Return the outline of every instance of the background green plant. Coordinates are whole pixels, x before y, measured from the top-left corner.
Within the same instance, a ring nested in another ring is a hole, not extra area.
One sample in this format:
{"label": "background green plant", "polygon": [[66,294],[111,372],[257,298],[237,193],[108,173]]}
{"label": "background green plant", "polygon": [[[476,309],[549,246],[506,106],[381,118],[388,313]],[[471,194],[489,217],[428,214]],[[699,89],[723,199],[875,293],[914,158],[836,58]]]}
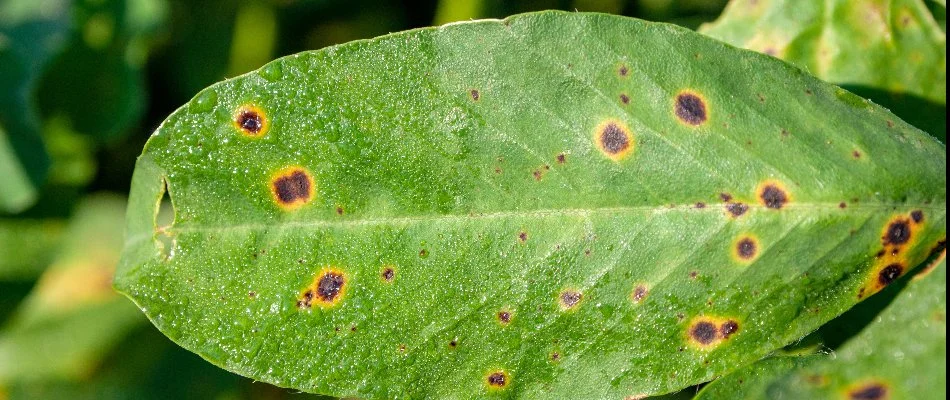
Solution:
{"label": "background green plant", "polygon": [[[124,206],[135,159],[151,132],[168,114],[210,84],[254,69],[279,56],[411,28],[473,18],[502,17],[521,12],[544,9],[600,11],[680,24],[693,29],[718,17],[726,2],[697,0],[609,1],[590,0],[513,2],[468,0],[456,2],[336,1],[118,0],[0,0],[0,86],[11,89],[0,92],[0,319],[0,398],[253,398],[308,397],[230,374],[179,348],[155,330],[131,303],[113,293],[108,282],[121,246]],[[787,351],[805,353],[834,350],[845,345],[902,290],[895,285],[832,322],[851,329],[822,329]],[[926,3],[942,30],[945,25],[945,5],[941,3]],[[698,388],[688,388],[678,396],[690,399]],[[911,122],[915,115],[900,115]]]}

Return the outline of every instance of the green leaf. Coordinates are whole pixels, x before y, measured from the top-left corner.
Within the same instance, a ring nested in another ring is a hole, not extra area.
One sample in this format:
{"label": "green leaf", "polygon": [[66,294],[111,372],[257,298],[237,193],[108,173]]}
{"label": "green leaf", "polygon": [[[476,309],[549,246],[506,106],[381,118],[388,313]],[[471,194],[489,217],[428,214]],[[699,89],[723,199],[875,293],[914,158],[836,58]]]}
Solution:
{"label": "green leaf", "polygon": [[[222,367],[254,379],[323,394],[372,398],[417,397],[617,398],[668,393],[719,376],[804,336],[923,260],[945,233],[945,147],[881,108],[771,57],[740,50],[679,27],[599,14],[544,12],[400,33],[283,58],[249,74],[213,85],[169,117],[154,134],[138,161],[130,195],[126,243],[115,282],[169,338]],[[176,212],[172,225],[156,223],[155,214],[166,189]]]}
{"label": "green leaf", "polygon": [[706,386],[697,398],[702,400],[727,399],[792,398],[848,398],[855,399],[944,398],[946,394],[946,262],[942,259],[934,270],[918,275],[887,309],[883,311],[877,320],[845,344],[833,355],[819,355],[804,357],[779,357],[769,358],[741,369]]}
{"label": "green leaf", "polygon": [[945,141],[946,131],[946,37],[923,0],[881,0],[869,1],[829,0],[804,2],[793,0],[733,0],[716,22],[702,26],[700,32],[734,45],[773,55],[805,69],[820,78],[839,85],[888,108],[903,119]]}
{"label": "green leaf", "polygon": [[113,346],[134,328],[144,322],[138,310],[111,290],[110,279],[118,262],[122,239],[124,200],[111,196],[93,196],[81,204],[66,234],[66,239],[54,261],[0,332],[0,386],[17,382],[41,382],[60,379],[80,379],[91,374]]}

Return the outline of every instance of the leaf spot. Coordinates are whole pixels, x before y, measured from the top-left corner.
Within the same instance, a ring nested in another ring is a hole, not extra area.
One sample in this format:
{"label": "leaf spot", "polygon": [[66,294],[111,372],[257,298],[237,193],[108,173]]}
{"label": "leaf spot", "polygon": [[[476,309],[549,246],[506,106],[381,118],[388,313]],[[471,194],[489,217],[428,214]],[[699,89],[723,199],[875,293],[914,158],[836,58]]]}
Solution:
{"label": "leaf spot", "polygon": [[753,236],[745,236],[739,238],[735,244],[734,255],[741,261],[748,262],[756,258],[759,246],[758,241]]}
{"label": "leaf spot", "polygon": [[691,337],[697,342],[702,345],[708,345],[713,343],[719,336],[719,330],[714,323],[706,321],[701,321],[696,323],[691,327],[689,332]]}
{"label": "leaf spot", "polygon": [[789,202],[790,197],[787,191],[782,184],[774,181],[767,181],[760,185],[758,192],[758,198],[762,204],[771,209],[781,209]]}
{"label": "leaf spot", "polygon": [[734,217],[739,217],[743,215],[748,211],[749,207],[748,205],[741,203],[728,203],[725,207],[728,212]]}
{"label": "leaf spot", "polygon": [[510,382],[510,376],[504,371],[492,371],[486,378],[486,382],[490,388],[497,389],[501,389],[506,387]]}
{"label": "leaf spot", "polygon": [[386,282],[390,283],[394,280],[395,276],[395,269],[390,266],[386,266],[388,267],[384,267],[380,275],[381,279]]}
{"label": "leaf spot", "polygon": [[640,303],[649,295],[649,290],[647,286],[643,284],[639,284],[635,286],[631,295],[631,300],[636,304]]}
{"label": "leaf spot", "polygon": [[314,198],[315,184],[313,178],[307,170],[298,166],[291,166],[276,173],[271,179],[271,192],[275,200],[280,207],[285,210],[294,210],[310,202]]}
{"label": "leaf spot", "polygon": [[620,97],[620,99],[623,104],[629,104],[630,100],[629,96],[625,94],[621,94]]}
{"label": "leaf spot", "polygon": [[618,161],[626,157],[633,149],[633,138],[632,134],[628,128],[618,121],[614,120],[608,120],[598,125],[595,134],[595,141],[599,149],[609,158],[615,161]]}
{"label": "leaf spot", "polygon": [[877,382],[872,382],[857,387],[848,392],[848,398],[852,400],[882,400],[888,397],[888,390],[886,386]]}
{"label": "leaf spot", "polygon": [[708,116],[706,103],[702,96],[694,92],[686,90],[679,93],[676,97],[674,111],[679,120],[684,123],[693,126],[700,126],[708,120]]}
{"label": "leaf spot", "polygon": [[480,93],[477,89],[473,89],[470,91],[470,95],[472,99],[472,100],[477,101],[480,99]]}
{"label": "leaf spot", "polygon": [[908,220],[900,218],[890,223],[887,228],[883,240],[885,245],[891,244],[892,245],[901,245],[905,244],[911,239],[912,231]]}
{"label": "leaf spot", "polygon": [[913,222],[918,224],[924,221],[924,213],[920,210],[916,210],[911,212],[911,217],[913,221]]}
{"label": "leaf spot", "polygon": [[263,110],[257,106],[252,104],[248,104],[240,107],[234,113],[232,122],[239,131],[246,136],[253,138],[259,138],[264,136],[269,129],[269,122]]}
{"label": "leaf spot", "polygon": [[499,323],[503,325],[508,325],[510,322],[512,318],[512,313],[507,310],[503,310],[498,312],[496,316]]}
{"label": "leaf spot", "polygon": [[562,310],[570,310],[575,308],[581,301],[583,297],[581,293],[575,290],[568,289],[561,292],[559,296],[559,303]]}
{"label": "leaf spot", "polygon": [[905,269],[903,265],[899,263],[894,263],[887,266],[881,270],[878,274],[878,281],[882,286],[886,286],[892,283],[896,280],[901,276]]}

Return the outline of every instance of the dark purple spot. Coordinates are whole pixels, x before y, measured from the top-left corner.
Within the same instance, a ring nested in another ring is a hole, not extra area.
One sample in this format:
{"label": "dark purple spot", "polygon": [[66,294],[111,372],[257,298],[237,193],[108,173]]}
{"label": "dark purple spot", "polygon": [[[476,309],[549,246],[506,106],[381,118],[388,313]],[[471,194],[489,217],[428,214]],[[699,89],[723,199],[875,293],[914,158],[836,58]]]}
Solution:
{"label": "dark purple spot", "polygon": [[690,125],[697,126],[707,121],[707,116],[706,105],[700,97],[691,93],[681,93],[676,97],[675,112],[678,118],[683,122]]}
{"label": "dark purple spot", "polygon": [[904,266],[898,263],[893,264],[889,265],[880,271],[878,276],[878,280],[881,285],[886,286],[894,282],[898,278],[900,277],[904,270]]}
{"label": "dark purple spot", "polygon": [[621,102],[624,104],[628,104],[630,100],[629,96],[628,96],[625,94],[621,94],[620,97]]}
{"label": "dark purple spot", "polygon": [[643,301],[647,297],[648,293],[648,289],[643,285],[639,285],[635,287],[632,298],[635,303],[639,303]]}
{"label": "dark purple spot", "polygon": [[498,320],[503,324],[508,324],[510,321],[512,316],[510,312],[508,311],[500,311],[497,315]]}
{"label": "dark purple spot", "polygon": [[788,201],[788,195],[781,189],[774,185],[766,185],[760,194],[760,199],[762,200],[766,207],[773,209],[781,209]]}
{"label": "dark purple spot", "polygon": [[849,394],[849,398],[853,400],[881,400],[886,398],[888,393],[887,388],[880,384],[876,383],[872,383],[853,390]]}
{"label": "dark purple spot", "polygon": [[731,335],[735,333],[739,330],[739,326],[737,322],[732,320],[728,320],[722,324],[720,328],[720,332],[723,338],[728,339]]}
{"label": "dark purple spot", "polygon": [[338,207],[337,206],[336,211],[338,215],[343,215],[344,213],[344,209],[342,207]]}
{"label": "dark purple spot", "polygon": [[522,231],[518,233],[518,240],[523,243],[527,241],[528,237],[528,235],[526,232]]}
{"label": "dark purple spot", "polygon": [[273,191],[280,203],[287,205],[297,202],[304,202],[308,201],[311,195],[312,183],[309,176],[303,170],[295,170],[286,175],[277,177],[272,183]]}
{"label": "dark purple spot", "polygon": [[563,164],[566,163],[566,154],[562,153],[561,153],[556,156],[556,159],[559,164]]}
{"label": "dark purple spot", "polygon": [[388,267],[383,270],[381,274],[381,278],[385,280],[387,282],[392,282],[394,278],[395,274],[394,268]]}
{"label": "dark purple spot", "polygon": [[507,377],[504,373],[499,371],[500,372],[494,372],[489,375],[487,379],[487,383],[491,386],[499,388],[507,386]]}
{"label": "dark purple spot", "polygon": [[470,92],[471,97],[474,101],[478,101],[480,97],[480,94],[478,90],[472,89]]}
{"label": "dark purple spot", "polygon": [[924,220],[924,213],[920,210],[916,210],[911,212],[911,217],[914,222],[919,224],[920,223]]}
{"label": "dark purple spot", "polygon": [[844,209],[847,208],[847,204],[846,202],[842,202],[838,204],[840,209]]}
{"label": "dark purple spot", "polygon": [[582,294],[579,292],[571,290],[568,290],[561,293],[559,297],[562,307],[569,309],[574,307],[580,302],[582,298]]}
{"label": "dark purple spot", "polygon": [[256,111],[251,109],[245,109],[240,112],[236,118],[236,122],[239,127],[250,135],[255,136],[259,134],[263,130],[264,124],[263,116]]}
{"label": "dark purple spot", "polygon": [[888,226],[884,239],[884,244],[902,245],[908,242],[911,237],[911,228],[908,220],[900,219],[893,222]]}
{"label": "dark purple spot", "polygon": [[727,211],[735,217],[743,216],[749,209],[748,205],[741,203],[730,203],[726,205]]}
{"label": "dark purple spot", "polygon": [[629,135],[618,125],[616,123],[610,122],[604,126],[600,133],[600,143],[603,150],[610,155],[616,155],[626,150],[630,147]]}
{"label": "dark purple spot", "polygon": [[316,291],[316,295],[324,302],[332,302],[338,297],[345,284],[345,279],[343,275],[337,272],[329,271],[321,276],[318,281]]}
{"label": "dark purple spot", "polygon": [[697,209],[702,209],[706,208],[707,205],[703,202],[698,202],[693,206]]}
{"label": "dark purple spot", "polygon": [[618,71],[620,75],[621,76],[625,77],[628,75],[629,71],[628,67],[624,65],[620,67]]}
{"label": "dark purple spot", "polygon": [[724,202],[730,202],[733,198],[733,196],[731,194],[727,193],[720,193],[719,198]]}
{"label": "dark purple spot", "polygon": [[856,150],[855,149],[852,153],[852,157],[856,159],[860,159],[862,157],[862,153],[860,151]]}
{"label": "dark purple spot", "polygon": [[719,331],[715,324],[707,321],[699,321],[690,328],[689,335],[697,342],[703,345],[708,345],[715,341],[719,336]]}
{"label": "dark purple spot", "polygon": [[750,238],[742,238],[737,244],[737,252],[738,256],[744,260],[749,260],[753,258],[757,253],[757,246],[754,240]]}

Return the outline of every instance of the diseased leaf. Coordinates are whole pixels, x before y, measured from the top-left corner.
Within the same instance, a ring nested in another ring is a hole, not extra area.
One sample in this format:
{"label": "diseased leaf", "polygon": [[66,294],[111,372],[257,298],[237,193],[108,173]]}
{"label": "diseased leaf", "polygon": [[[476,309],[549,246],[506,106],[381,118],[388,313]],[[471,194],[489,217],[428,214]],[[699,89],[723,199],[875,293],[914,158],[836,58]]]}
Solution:
{"label": "diseased leaf", "polygon": [[24,300],[0,332],[0,386],[21,382],[40,382],[59,379],[77,380],[90,375],[115,343],[134,328],[144,322],[136,308],[110,290],[110,279],[118,262],[122,239],[124,201],[111,196],[95,196],[82,203],[66,234],[67,239],[52,264],[43,274],[32,291]]}
{"label": "diseased leaf", "polygon": [[697,398],[702,400],[779,398],[796,399],[820,398],[871,399],[917,399],[946,397],[946,269],[945,260],[941,260],[932,273],[918,275],[877,320],[831,355],[819,355],[804,357],[779,357],[769,358],[743,368],[706,386]]}
{"label": "diseased leaf", "polygon": [[946,36],[923,0],[883,0],[861,1],[837,0],[804,1],[790,0],[732,0],[719,20],[700,27],[700,32],[734,45],[769,54],[797,65],[825,80],[842,86],[888,108],[905,120],[945,141],[946,129]]}
{"label": "diseased leaf", "polygon": [[[945,233],[945,147],[881,108],[773,58],[734,48],[678,27],[598,14],[546,12],[411,31],[291,56],[204,90],[161,124],[137,162],[127,220],[127,238],[115,286],[135,301],[167,336],[218,365],[254,379],[323,394],[369,398],[612,398],[670,393],[752,362],[807,334],[923,261]],[[166,190],[176,213],[172,225],[156,223],[157,207]]]}

